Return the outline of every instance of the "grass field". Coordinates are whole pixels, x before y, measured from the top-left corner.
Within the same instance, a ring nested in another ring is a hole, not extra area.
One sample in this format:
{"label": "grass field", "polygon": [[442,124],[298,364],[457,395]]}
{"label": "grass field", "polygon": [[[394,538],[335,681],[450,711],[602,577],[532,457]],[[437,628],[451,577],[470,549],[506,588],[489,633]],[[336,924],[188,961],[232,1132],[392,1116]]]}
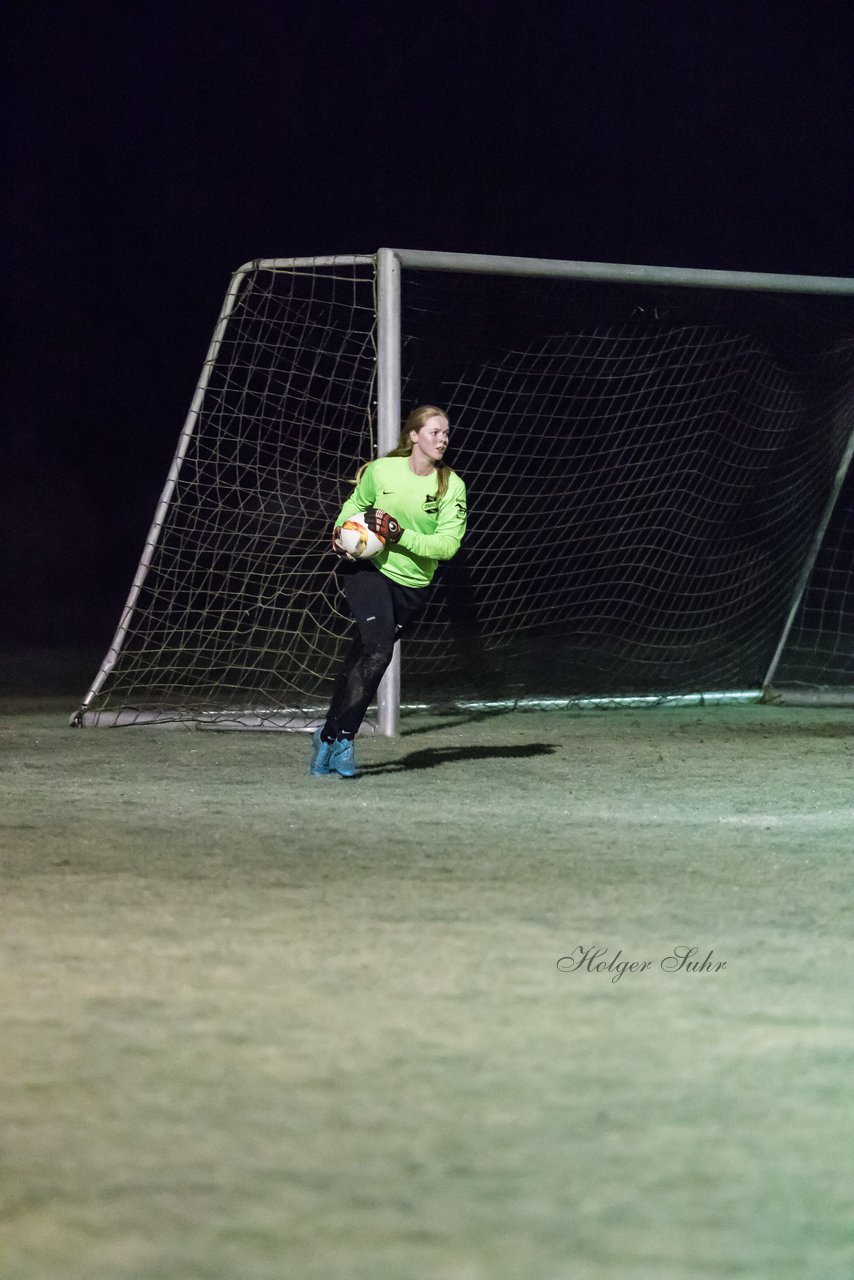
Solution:
{"label": "grass field", "polygon": [[[364,777],[352,783],[308,778],[306,736],[140,729],[75,731],[66,727],[68,705],[9,700],[0,721],[4,773],[2,958],[2,1218],[0,1270],[3,1280],[453,1280],[849,1280],[854,1273],[851,983],[854,712],[754,707],[406,719],[402,738],[361,744]],[[711,966],[693,972],[661,963],[684,945]],[[594,946],[607,950],[572,971],[562,959]],[[645,969],[596,971],[599,962],[647,962]]]}

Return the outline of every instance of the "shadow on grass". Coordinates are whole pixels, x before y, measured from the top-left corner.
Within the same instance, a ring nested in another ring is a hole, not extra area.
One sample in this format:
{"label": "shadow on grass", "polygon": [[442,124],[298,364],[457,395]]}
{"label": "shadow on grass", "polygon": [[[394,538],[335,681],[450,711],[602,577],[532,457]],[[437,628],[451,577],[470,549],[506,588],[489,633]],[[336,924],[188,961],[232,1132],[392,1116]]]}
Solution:
{"label": "shadow on grass", "polygon": [[443,730],[451,729],[479,723],[512,713],[515,709],[511,704],[506,707],[464,711],[456,711],[450,708],[446,709],[437,707],[433,714],[437,717],[446,717],[438,722],[434,721],[425,724],[409,725],[404,720],[401,725],[401,736],[407,738]]}
{"label": "shadow on grass", "polygon": [[398,760],[362,766],[359,771],[360,776],[374,775],[432,768],[446,764],[471,763],[495,759],[524,759],[551,754],[557,749],[553,744],[535,743],[512,746],[481,746],[430,748],[412,752]]}

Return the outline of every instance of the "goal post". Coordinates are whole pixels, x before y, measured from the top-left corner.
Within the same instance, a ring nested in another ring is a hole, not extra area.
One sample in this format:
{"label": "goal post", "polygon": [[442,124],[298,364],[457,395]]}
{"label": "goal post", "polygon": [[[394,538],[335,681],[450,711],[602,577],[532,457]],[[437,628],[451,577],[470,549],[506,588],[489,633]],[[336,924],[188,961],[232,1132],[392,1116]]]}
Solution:
{"label": "goal post", "polygon": [[224,333],[242,282],[249,268],[243,267],[233,273],[202,370],[155,513],[118,627],[99,671],[84,701],[84,708],[96,698],[122,652],[132,621],[139,596],[146,580],[153,556],[172,501],[184,457],[196,427],[207,389],[209,378],[221,346]]}
{"label": "goal post", "polygon": [[[806,590],[816,569],[816,565],[823,548],[828,551],[828,532],[835,512],[840,506],[839,499],[852,468],[854,460],[854,403],[852,403],[851,431],[809,551],[796,584],[791,604],[779,639],[763,682],[764,689],[771,689],[783,659],[792,630],[802,606]],[[848,656],[854,660],[854,650],[850,650]],[[850,508],[854,515],[854,503]]]}
{"label": "goal post", "polygon": [[470,487],[471,521],[463,549],[445,568],[401,663],[400,645],[381,687],[374,726],[383,735],[397,732],[400,706],[598,705],[758,699],[785,688],[843,691],[854,685],[854,585],[845,555],[854,541],[854,280],[382,249],[375,254],[258,260],[243,265],[232,278],[116,635],[73,724],[193,723],[211,727],[310,728],[321,718],[348,628],[327,550],[329,522],[347,494],[357,464],[394,447],[406,410],[427,400],[447,406],[452,422],[452,459]]}
{"label": "goal post", "polygon": [[[377,359],[378,367],[377,390],[378,450],[379,455],[387,454],[398,444],[401,426],[401,268],[398,255],[389,249],[379,249],[376,260],[377,284]],[[399,640],[394,643],[392,660],[380,684],[377,694],[377,724],[379,732],[385,736],[396,736],[399,728],[401,681],[401,644]]]}

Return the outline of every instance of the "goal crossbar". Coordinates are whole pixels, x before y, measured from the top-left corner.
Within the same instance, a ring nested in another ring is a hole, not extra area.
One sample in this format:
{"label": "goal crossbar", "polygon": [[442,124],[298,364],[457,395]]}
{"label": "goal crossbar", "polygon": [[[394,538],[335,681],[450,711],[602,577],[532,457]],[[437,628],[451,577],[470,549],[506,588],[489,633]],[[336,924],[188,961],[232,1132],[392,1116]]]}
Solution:
{"label": "goal crossbar", "polygon": [[[384,248],[377,253],[393,255],[400,267],[417,270],[581,280],[629,284],[845,296],[854,294],[854,277],[844,277],[737,271],[535,258],[519,256],[488,255],[393,248]],[[248,262],[237,270],[241,274],[256,269],[273,271],[316,266],[332,266],[376,261],[376,255],[340,255],[332,257],[260,259]]]}

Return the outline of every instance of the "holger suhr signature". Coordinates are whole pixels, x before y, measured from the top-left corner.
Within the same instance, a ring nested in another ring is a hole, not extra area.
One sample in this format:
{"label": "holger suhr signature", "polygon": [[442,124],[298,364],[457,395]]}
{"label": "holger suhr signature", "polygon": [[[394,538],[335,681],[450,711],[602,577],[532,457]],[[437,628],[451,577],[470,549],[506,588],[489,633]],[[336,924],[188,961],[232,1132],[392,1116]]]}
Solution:
{"label": "holger suhr signature", "polygon": [[614,984],[627,973],[633,974],[645,972],[656,967],[667,973],[717,973],[726,968],[726,960],[714,960],[714,949],[709,949],[704,958],[699,960],[700,950],[697,946],[681,945],[675,946],[669,954],[659,960],[634,960],[622,959],[622,949],[618,949],[612,958],[608,959],[609,948],[595,945],[587,947],[579,945],[569,954],[558,959],[557,968],[562,972],[608,973]]}

